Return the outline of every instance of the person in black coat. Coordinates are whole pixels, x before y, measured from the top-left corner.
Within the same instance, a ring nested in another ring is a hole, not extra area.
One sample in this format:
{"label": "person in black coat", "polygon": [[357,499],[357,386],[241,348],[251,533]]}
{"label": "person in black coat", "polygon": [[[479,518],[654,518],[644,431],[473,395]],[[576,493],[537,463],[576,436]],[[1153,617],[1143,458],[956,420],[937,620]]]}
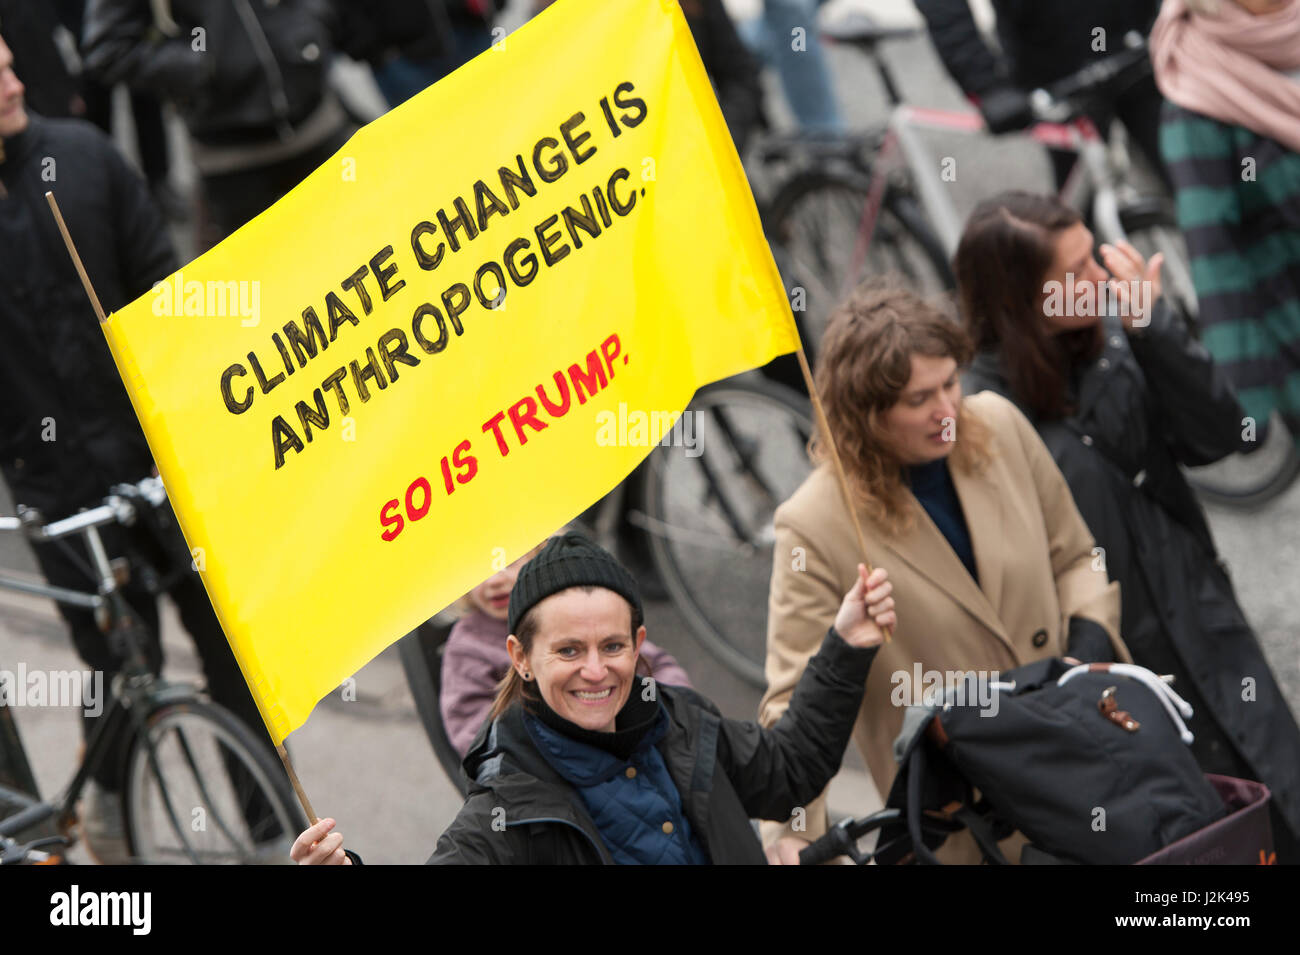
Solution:
{"label": "person in black coat", "polygon": [[[439,840],[431,864],[614,863],[763,864],[766,858],[750,818],[786,819],[820,792],[838,769],[862,700],[865,679],[885,628],[897,623],[886,573],[878,568],[869,578],[863,565],[818,653],[810,663],[783,718],[772,729],[722,717],[712,703],[691,689],[661,686],[635,673],[639,649],[645,637],[639,593],[631,575],[607,552],[575,532],[552,539],[520,572],[510,597],[508,646],[513,665],[492,712],[463,764],[472,781],[464,807]],[[324,819],[298,836],[290,856],[302,864],[359,864],[361,858],[344,850],[332,819]]]}
{"label": "person in black coat", "polygon": [[[947,71],[965,94],[979,102],[994,133],[1031,125],[1028,91],[1047,86],[1108,55],[1124,50],[1123,36],[1133,30],[1146,37],[1158,13],[1161,0],[993,0],[1001,57],[995,55],[979,32],[967,0],[916,0],[916,6],[926,19],[932,41]],[[1118,116],[1153,168],[1165,176],[1157,135],[1163,98],[1149,75],[1090,116],[1104,136],[1114,115]],[[1051,149],[1050,154],[1058,186],[1064,182],[1077,158],[1073,152]]]}
{"label": "person in black coat", "polygon": [[1263,781],[1272,791],[1272,823],[1279,862],[1300,862],[1300,731],[1240,606],[1199,504],[1179,467],[1204,465],[1250,447],[1253,435],[1229,381],[1160,292],[1158,260],[1146,264],[1131,246],[1101,247],[1104,260],[1114,278],[1113,309],[1098,292],[1107,285],[1107,272],[1093,259],[1091,235],[1073,210],[1051,198],[1012,192],[984,201],[971,215],[955,256],[961,310],[980,351],[965,380],[969,390],[993,390],[1015,401],[1034,424],[1058,464],[1097,543],[1096,566],[1122,585],[1122,634],[1136,663],[1175,677],[1174,689],[1194,707],[1192,751],[1203,771]]}
{"label": "person in black coat", "polygon": [[[43,194],[53,191],[92,284],[106,311],[128,304],[176,269],[177,262],[161,217],[144,183],[101,131],[85,121],[45,118],[24,109],[22,85],[10,68],[8,47],[0,40],[0,470],[16,503],[40,510],[47,520],[59,519],[100,503],[113,484],[138,481],[154,472],[154,463],[103,335]],[[198,576],[191,570],[191,554],[169,511],[161,515],[152,534],[141,523],[131,529],[113,526],[100,530],[110,557],[131,556],[132,575],[122,592],[152,638],[147,648],[153,668],[161,667],[162,652],[158,637],[158,590],[167,587],[200,653],[211,696],[244,720],[270,748],[264,726]],[[96,581],[80,538],[32,545],[42,572],[51,584],[83,591],[95,589]],[[79,654],[90,667],[111,675],[120,667],[89,609],[58,605]],[[93,777],[105,793],[118,793],[125,753],[105,759]],[[102,861],[125,861],[125,842],[93,845]],[[83,728],[88,738],[98,717],[85,716]]]}
{"label": "person in black coat", "polygon": [[273,204],[344,145],[357,126],[327,81],[338,22],[335,9],[325,0],[278,0],[274,4],[247,0],[87,0],[82,41],[85,71],[107,86],[120,82],[172,102],[191,135],[191,157],[199,175],[201,206],[198,238],[201,250],[207,250]]}

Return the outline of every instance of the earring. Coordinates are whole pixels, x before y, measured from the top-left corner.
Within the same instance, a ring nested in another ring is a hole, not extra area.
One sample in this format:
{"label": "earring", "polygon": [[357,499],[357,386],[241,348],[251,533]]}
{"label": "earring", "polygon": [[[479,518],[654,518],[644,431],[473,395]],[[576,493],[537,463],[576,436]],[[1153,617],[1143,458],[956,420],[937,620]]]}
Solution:
{"label": "earring", "polygon": [[531,679],[531,673],[527,671],[521,672],[522,680],[528,681],[532,680]]}

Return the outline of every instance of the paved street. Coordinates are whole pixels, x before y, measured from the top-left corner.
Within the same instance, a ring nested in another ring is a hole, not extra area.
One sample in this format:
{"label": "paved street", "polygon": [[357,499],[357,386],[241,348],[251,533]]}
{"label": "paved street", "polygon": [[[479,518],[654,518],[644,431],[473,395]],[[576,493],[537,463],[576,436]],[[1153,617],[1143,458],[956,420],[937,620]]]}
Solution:
{"label": "paved street", "polygon": [[[337,694],[326,699],[288,743],[302,782],[318,812],[338,818],[348,846],[362,853],[368,862],[422,863],[460,806],[459,798],[437,764],[416,714],[395,649],[388,649],[356,675],[356,700],[346,702]],[[1300,711],[1300,572],[1300,483],[1265,509],[1250,514],[1211,510],[1211,523],[1244,605],[1294,710]],[[993,141],[965,137],[936,143],[939,155],[957,158],[957,179],[951,186],[959,209],[964,215],[979,199],[1008,187],[1047,188],[1048,165],[1039,148],[1015,138]],[[48,601],[0,592],[0,668],[13,668],[21,660],[30,669],[75,669],[81,666]],[[729,717],[753,718],[760,694],[725,671],[687,632],[674,607],[661,601],[647,605],[647,626],[652,638],[673,652],[691,674],[697,687],[714,699]],[[79,714],[72,709],[28,708],[15,713],[43,793],[54,794],[73,773],[79,739]],[[963,100],[942,73],[926,38],[897,42],[887,54],[898,71],[906,98],[919,105],[957,107]],[[830,50],[838,92],[854,126],[883,120],[883,101],[875,74],[849,49]],[[876,796],[853,751],[831,797],[835,812],[859,814],[871,810]],[[194,653],[169,608],[165,623],[166,675],[181,680],[199,673]],[[0,540],[0,568],[34,576],[36,567],[25,545],[11,538]],[[375,95],[364,72],[354,68],[344,74],[358,100],[373,102]],[[777,124],[789,124],[770,76],[768,85]],[[13,514],[13,503],[0,486],[0,514]],[[183,184],[193,179],[183,172],[177,176]]]}

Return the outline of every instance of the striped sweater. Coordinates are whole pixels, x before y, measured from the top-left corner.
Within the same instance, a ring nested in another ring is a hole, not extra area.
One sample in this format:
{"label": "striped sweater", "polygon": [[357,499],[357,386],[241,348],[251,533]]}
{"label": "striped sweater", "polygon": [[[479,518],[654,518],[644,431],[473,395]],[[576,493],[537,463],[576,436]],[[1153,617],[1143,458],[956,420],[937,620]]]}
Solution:
{"label": "striped sweater", "polygon": [[1204,344],[1232,378],[1246,413],[1262,425],[1275,408],[1300,442],[1300,155],[1247,129],[1213,120],[1167,102],[1162,116],[1161,151],[1175,188],[1178,220],[1186,238],[1200,310]]}

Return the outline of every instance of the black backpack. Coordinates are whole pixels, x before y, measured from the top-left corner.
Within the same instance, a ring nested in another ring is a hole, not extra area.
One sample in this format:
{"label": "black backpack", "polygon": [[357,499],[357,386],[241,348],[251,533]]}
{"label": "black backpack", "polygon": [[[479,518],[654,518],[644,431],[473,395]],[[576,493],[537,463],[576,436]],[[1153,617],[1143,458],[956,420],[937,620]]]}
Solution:
{"label": "black backpack", "polygon": [[951,690],[944,705],[908,707],[903,731],[894,744],[900,768],[886,804],[898,813],[882,828],[875,855],[877,863],[938,862],[932,851],[954,831],[969,829],[990,864],[1007,863],[996,843],[1017,830],[1029,838],[1021,862],[1131,864],[1225,816],[1225,806],[1190,754],[1191,735],[1180,717],[1191,716],[1191,708],[1151,671],[1123,663],[1073,666],[1051,658],[1008,671],[983,695],[986,705],[955,705]]}

